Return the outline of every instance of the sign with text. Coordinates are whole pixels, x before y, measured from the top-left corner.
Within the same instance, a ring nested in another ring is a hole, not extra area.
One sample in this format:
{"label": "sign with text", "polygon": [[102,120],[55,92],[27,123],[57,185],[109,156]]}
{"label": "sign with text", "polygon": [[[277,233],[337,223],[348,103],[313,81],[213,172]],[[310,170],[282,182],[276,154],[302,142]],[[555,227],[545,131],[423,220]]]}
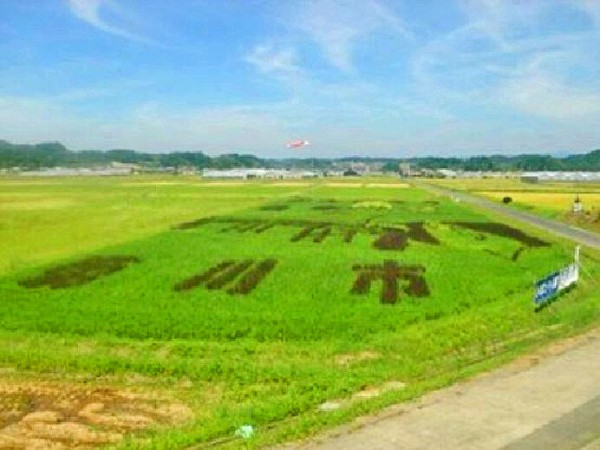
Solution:
{"label": "sign with text", "polygon": [[537,306],[548,301],[561,291],[567,288],[577,282],[579,278],[579,267],[577,263],[573,263],[556,272],[551,274],[539,281],[535,283],[535,289],[534,302]]}

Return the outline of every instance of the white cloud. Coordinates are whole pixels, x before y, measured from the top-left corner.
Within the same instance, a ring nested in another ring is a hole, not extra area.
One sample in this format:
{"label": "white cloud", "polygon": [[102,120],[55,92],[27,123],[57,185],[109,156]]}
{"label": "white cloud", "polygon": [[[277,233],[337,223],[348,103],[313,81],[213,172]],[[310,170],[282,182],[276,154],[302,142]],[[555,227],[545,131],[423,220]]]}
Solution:
{"label": "white cloud", "polygon": [[297,57],[294,49],[275,49],[273,45],[268,44],[266,45],[258,45],[243,59],[253,66],[260,72],[264,74],[290,74],[299,73],[300,69],[297,64]]}
{"label": "white cloud", "polygon": [[600,45],[600,31],[591,24],[567,31],[561,31],[549,25],[549,21],[566,11],[584,11],[592,20],[600,2],[583,0],[577,2],[560,0],[544,1],[486,0],[465,0],[461,3],[467,19],[465,24],[433,40],[417,52],[413,60],[413,73],[422,93],[437,101],[441,99],[458,110],[495,109],[497,114],[508,107],[514,111],[555,121],[575,119],[599,113],[600,84],[592,74],[600,72],[600,64],[589,52]]}
{"label": "white cloud", "polygon": [[596,114],[600,113],[600,93],[572,87],[550,77],[539,74],[532,75],[521,77],[510,81],[502,88],[500,98],[505,99],[510,105],[527,114],[553,119],[567,119]]}
{"label": "white cloud", "polygon": [[[600,63],[592,49],[600,44],[600,33],[594,20],[600,1],[576,0],[521,1],[501,0],[464,0],[465,22],[450,32],[415,38],[392,10],[379,0],[301,0],[291,7],[285,2],[285,31],[277,36],[257,37],[260,44],[250,48],[241,59],[263,77],[257,83],[280,83],[285,101],[258,105],[177,109],[151,102],[105,117],[90,115],[84,100],[111,95],[114,87],[81,87],[50,98],[0,98],[0,137],[19,142],[59,140],[74,149],[126,147],[150,151],[193,149],[218,153],[236,151],[283,156],[283,143],[295,136],[305,137],[315,143],[303,155],[394,154],[408,149],[416,154],[505,151],[590,150],[600,141],[600,128],[595,125],[600,119]],[[358,47],[383,32],[407,38],[416,46],[413,64],[415,83],[406,87],[404,79],[372,77],[355,62]],[[106,32],[128,38],[134,22],[111,0],[69,0],[70,7],[77,17]],[[588,14],[587,29],[563,31],[540,25],[552,15],[557,5]],[[333,70],[315,66],[309,59],[315,42]]]}
{"label": "white cloud", "polygon": [[410,36],[410,32],[402,21],[393,11],[377,0],[362,0],[358,2],[351,0],[308,0],[299,3],[298,7],[291,10],[284,21],[291,26],[298,29],[319,45],[323,53],[331,65],[344,72],[350,72],[354,70],[353,58],[354,48],[358,41],[376,32],[396,33],[406,37]]}
{"label": "white cloud", "polygon": [[104,32],[139,42],[150,43],[148,39],[117,26],[111,24],[101,17],[101,10],[104,9],[110,10],[113,14],[119,14],[119,8],[114,0],[67,0],[67,3],[72,13],[77,17],[92,26]]}
{"label": "white cloud", "polygon": [[[600,140],[600,130],[597,126],[597,118],[585,116],[573,123],[559,123],[555,126],[506,126],[465,121],[443,121],[435,125],[423,123],[419,125],[393,114],[393,109],[372,110],[367,108],[360,110],[315,107],[283,103],[264,105],[196,108],[184,111],[172,109],[159,103],[147,103],[109,117],[100,117],[81,114],[72,104],[59,102],[55,99],[44,99],[0,96],[0,137],[13,142],[32,143],[47,141],[61,141],[70,149],[95,149],[128,148],[144,151],[202,150],[210,154],[219,154],[231,152],[248,152],[262,156],[283,157],[293,155],[285,149],[285,144],[290,138],[298,136],[309,138],[314,145],[302,152],[302,156],[338,156],[356,154],[401,156],[406,155],[459,154],[506,151],[514,153],[558,150],[585,151],[595,148]],[[336,122],[335,117],[340,114],[353,116],[349,122]],[[362,113],[362,120],[355,120]]]}
{"label": "white cloud", "polygon": [[2,139],[17,142],[61,141],[70,149],[92,149],[131,148],[143,151],[172,151],[177,149],[200,150],[212,153],[224,153],[234,151],[261,152],[283,148],[289,137],[285,122],[285,112],[288,105],[256,106],[209,107],[177,111],[157,103],[147,103],[110,117],[93,116],[81,114],[77,108],[68,103],[60,103],[56,98],[0,97],[0,135]]}

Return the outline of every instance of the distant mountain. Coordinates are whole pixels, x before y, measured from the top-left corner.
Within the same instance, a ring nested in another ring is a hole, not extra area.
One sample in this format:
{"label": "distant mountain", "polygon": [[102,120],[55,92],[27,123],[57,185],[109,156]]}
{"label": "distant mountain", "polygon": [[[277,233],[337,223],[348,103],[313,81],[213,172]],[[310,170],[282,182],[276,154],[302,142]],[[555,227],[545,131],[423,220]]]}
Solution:
{"label": "distant mountain", "polygon": [[464,158],[446,157],[392,158],[349,157],[328,159],[316,158],[299,159],[295,158],[283,159],[265,159],[250,155],[233,153],[211,157],[201,152],[177,152],[154,154],[125,149],[117,149],[105,151],[92,150],[82,151],[70,151],[63,144],[56,142],[33,144],[14,144],[0,139],[0,168],[20,167],[22,169],[37,169],[43,167],[87,167],[105,165],[115,162],[137,164],[147,167],[178,167],[213,168],[222,169],[240,167],[304,168],[308,169],[331,170],[350,164],[373,165],[387,171],[397,171],[398,163],[409,163],[416,168],[438,169],[442,168],[458,170],[477,171],[600,171],[600,149],[584,154],[568,155],[564,157],[536,154],[508,156],[499,155],[483,156],[475,156]]}

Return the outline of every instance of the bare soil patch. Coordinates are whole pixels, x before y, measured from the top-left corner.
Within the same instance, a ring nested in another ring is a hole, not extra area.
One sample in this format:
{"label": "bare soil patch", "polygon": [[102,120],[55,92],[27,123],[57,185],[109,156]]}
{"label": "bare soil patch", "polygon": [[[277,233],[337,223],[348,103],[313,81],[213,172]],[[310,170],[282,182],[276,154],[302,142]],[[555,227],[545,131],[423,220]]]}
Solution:
{"label": "bare soil patch", "polygon": [[112,256],[93,256],[80,260],[45,270],[41,275],[18,281],[21,286],[29,288],[36,288],[44,286],[48,286],[52,289],[65,288],[86,284],[96,279],[122,270],[132,263],[136,263],[140,261],[136,256],[110,255]]}
{"label": "bare soil patch", "polygon": [[3,380],[0,384],[0,449],[89,449],[119,442],[125,435],[141,431],[147,428],[163,424],[171,426],[184,423],[193,417],[191,410],[185,405],[166,399],[112,388],[96,387],[81,387],[72,385],[16,382]]}
{"label": "bare soil patch", "polygon": [[400,381],[389,381],[378,386],[368,386],[354,393],[351,397],[332,400],[326,402],[319,405],[318,410],[322,412],[328,412],[346,408],[358,402],[375,398],[380,396],[390,391],[403,390],[406,386],[406,384]]}
{"label": "bare soil patch", "polygon": [[381,354],[377,352],[373,351],[361,351],[361,352],[341,354],[336,356],[334,359],[335,364],[342,366],[347,366],[364,361],[375,360],[381,358]]}

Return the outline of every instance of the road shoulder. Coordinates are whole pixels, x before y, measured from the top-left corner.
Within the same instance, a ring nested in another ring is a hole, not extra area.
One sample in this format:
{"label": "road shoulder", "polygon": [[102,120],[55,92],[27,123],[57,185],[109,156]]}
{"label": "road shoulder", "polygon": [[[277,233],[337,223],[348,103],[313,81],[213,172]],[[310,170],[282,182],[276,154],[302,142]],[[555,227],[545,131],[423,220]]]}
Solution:
{"label": "road shoulder", "polygon": [[[484,449],[510,447],[516,449],[543,442],[545,448],[579,448],[592,443],[599,436],[594,429],[597,423],[594,419],[596,411],[590,404],[600,395],[600,357],[600,327],[584,335],[556,342],[534,353],[521,357],[504,367],[447,388],[426,395],[417,401],[394,406],[376,415],[360,418],[350,424],[335,429],[315,439],[301,443],[290,444],[279,448],[296,449],[356,450],[361,449],[426,449],[443,447],[447,449]],[[548,441],[554,444],[548,447]]]}

